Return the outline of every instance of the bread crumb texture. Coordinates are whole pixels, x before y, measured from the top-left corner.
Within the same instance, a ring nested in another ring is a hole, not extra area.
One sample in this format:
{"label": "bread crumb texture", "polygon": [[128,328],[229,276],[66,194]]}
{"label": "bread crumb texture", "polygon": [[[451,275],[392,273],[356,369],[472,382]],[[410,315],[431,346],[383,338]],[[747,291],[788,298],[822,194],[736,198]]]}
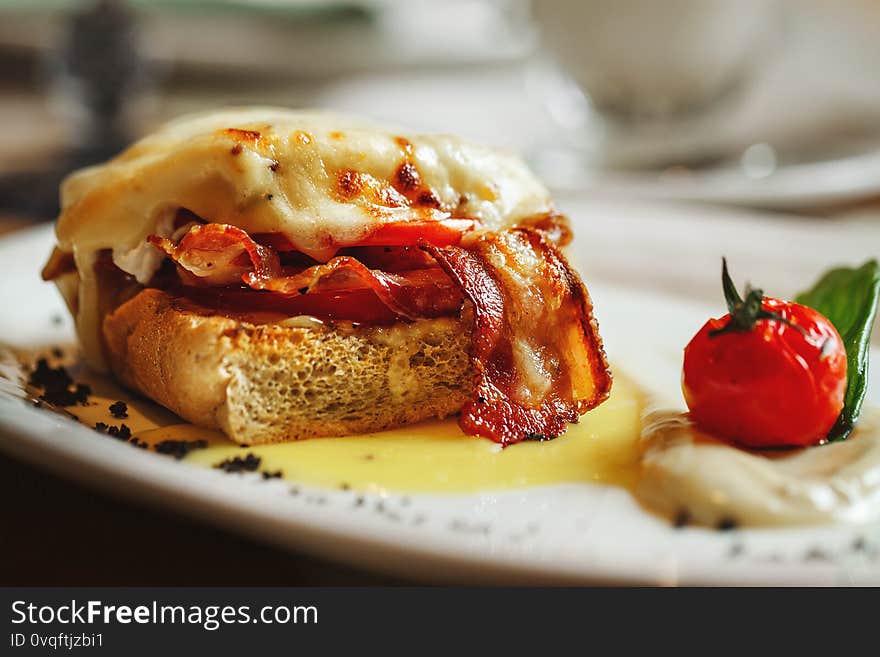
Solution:
{"label": "bread crumb texture", "polygon": [[222,429],[231,439],[242,444],[260,444],[320,436],[334,436],[378,431],[431,418],[442,418],[458,412],[471,393],[474,375],[468,360],[471,331],[466,321],[453,318],[429,319],[386,327],[335,329],[248,323],[183,307],[161,290],[146,289],[107,316],[102,327],[111,370],[125,383],[195,424]]}

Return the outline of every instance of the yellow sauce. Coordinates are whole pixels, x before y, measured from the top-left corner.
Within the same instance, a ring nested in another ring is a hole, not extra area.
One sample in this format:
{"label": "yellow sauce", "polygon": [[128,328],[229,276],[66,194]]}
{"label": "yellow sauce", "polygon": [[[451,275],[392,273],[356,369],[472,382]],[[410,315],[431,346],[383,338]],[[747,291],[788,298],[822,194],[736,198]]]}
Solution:
{"label": "yellow sauce", "polygon": [[[567,482],[591,482],[633,487],[638,476],[639,444],[643,399],[635,384],[618,374],[610,400],[587,414],[562,437],[546,442],[526,442],[503,448],[487,439],[463,435],[454,419],[438,422],[428,422],[383,432],[346,437],[320,438],[265,446],[243,447],[231,442],[221,432],[187,424],[163,408],[122,391],[107,381],[83,370],[75,372],[74,378],[92,385],[91,405],[67,409],[91,427],[97,422],[131,427],[133,436],[153,446],[164,440],[207,440],[208,448],[192,450],[183,460],[211,468],[226,459],[254,454],[261,458],[259,472],[281,472],[284,480],[310,485],[368,491],[461,493]],[[114,418],[107,408],[120,398],[128,403],[128,418]]]}
{"label": "yellow sauce", "polygon": [[[504,449],[487,439],[463,436],[455,421],[429,422],[374,434],[309,440],[256,447],[235,445],[220,432],[188,424],[159,405],[121,390],[113,383],[80,367],[70,370],[75,380],[92,386],[88,405],[68,407],[65,411],[92,428],[98,422],[129,427],[136,442],[152,447],[166,440],[188,441],[205,440],[208,446],[188,452],[185,462],[213,468],[223,461],[252,454],[260,458],[257,472],[272,474],[280,471],[282,479],[299,484],[373,492],[420,493],[469,493],[568,482],[592,482],[626,487],[649,510],[671,518],[685,512],[692,522],[709,526],[732,520],[741,525],[793,525],[840,521],[873,522],[880,512],[880,413],[869,408],[858,433],[847,441],[820,448],[753,453],[720,442],[692,428],[684,414],[662,410],[647,414],[645,399],[633,382],[618,373],[610,399],[585,416],[562,437],[545,443],[525,442]],[[127,418],[114,418],[108,407],[119,399],[127,402]]]}

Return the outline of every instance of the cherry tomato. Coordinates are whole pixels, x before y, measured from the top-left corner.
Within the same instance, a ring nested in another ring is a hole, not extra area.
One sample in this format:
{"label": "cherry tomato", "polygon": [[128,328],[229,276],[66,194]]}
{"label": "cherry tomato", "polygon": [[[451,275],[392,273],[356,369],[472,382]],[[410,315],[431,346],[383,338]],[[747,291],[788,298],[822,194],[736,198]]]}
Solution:
{"label": "cherry tomato", "polygon": [[710,319],[687,345],[684,354],[682,388],[692,418],[698,427],[720,438],[751,447],[813,446],[823,441],[843,409],[847,366],[845,349],[839,334],[828,319],[809,307],[764,296],[760,290],[747,290],[745,302],[740,298],[728,276],[725,262],[723,280],[730,313],[718,319]]}

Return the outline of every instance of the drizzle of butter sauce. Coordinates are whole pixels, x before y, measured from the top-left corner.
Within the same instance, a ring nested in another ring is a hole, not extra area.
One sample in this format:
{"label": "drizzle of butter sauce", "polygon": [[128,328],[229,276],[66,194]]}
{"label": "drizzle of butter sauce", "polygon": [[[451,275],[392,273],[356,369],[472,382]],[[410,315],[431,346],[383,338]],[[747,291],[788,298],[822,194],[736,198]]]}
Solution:
{"label": "drizzle of butter sauce", "polygon": [[753,451],[729,445],[697,429],[684,413],[658,412],[648,414],[645,419],[642,475],[634,491],[641,503],[654,512],[710,526],[772,526],[826,523],[835,521],[866,522],[880,519],[880,413],[875,409],[865,409],[858,429],[845,441],[817,447]]}
{"label": "drizzle of butter sauce", "polygon": [[[454,418],[422,423],[376,433],[330,438],[320,438],[258,446],[241,446],[229,440],[222,432],[181,422],[180,418],[152,402],[119,388],[111,381],[80,366],[70,370],[75,379],[93,387],[89,406],[68,407],[67,411],[90,428],[98,422],[117,426],[124,422],[131,430],[133,437],[153,448],[163,440],[207,441],[208,447],[191,451],[183,458],[185,462],[213,468],[224,460],[254,454],[260,458],[259,471],[269,473],[280,471],[282,480],[329,488],[345,487],[356,491],[414,493],[464,493],[568,482],[592,482],[632,488],[638,479],[639,444],[644,397],[636,385],[618,372],[610,399],[569,427],[565,435],[547,442],[524,442],[503,448],[488,439],[463,435]],[[118,399],[128,403],[128,418],[114,418],[108,407]]]}

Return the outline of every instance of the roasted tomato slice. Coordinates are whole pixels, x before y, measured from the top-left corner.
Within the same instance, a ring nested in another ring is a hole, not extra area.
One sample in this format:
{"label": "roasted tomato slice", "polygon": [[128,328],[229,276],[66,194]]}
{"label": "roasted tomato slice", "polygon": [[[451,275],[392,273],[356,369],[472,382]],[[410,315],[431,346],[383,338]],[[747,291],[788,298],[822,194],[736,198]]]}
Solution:
{"label": "roasted tomato slice", "polygon": [[[473,230],[477,223],[472,219],[451,218],[440,220],[393,222],[380,224],[363,238],[358,241],[356,245],[340,245],[340,248],[350,247],[399,246],[414,246],[421,240],[435,246],[443,246],[459,244],[465,232]],[[255,233],[252,238],[257,242],[280,252],[296,251],[296,246],[282,233]]]}
{"label": "roasted tomato slice", "polygon": [[474,229],[476,222],[470,219],[446,219],[437,221],[417,221],[386,223],[381,225],[366,237],[358,242],[358,246],[400,246],[415,245],[422,240],[427,243],[436,246],[456,245],[460,242],[465,232]]}

